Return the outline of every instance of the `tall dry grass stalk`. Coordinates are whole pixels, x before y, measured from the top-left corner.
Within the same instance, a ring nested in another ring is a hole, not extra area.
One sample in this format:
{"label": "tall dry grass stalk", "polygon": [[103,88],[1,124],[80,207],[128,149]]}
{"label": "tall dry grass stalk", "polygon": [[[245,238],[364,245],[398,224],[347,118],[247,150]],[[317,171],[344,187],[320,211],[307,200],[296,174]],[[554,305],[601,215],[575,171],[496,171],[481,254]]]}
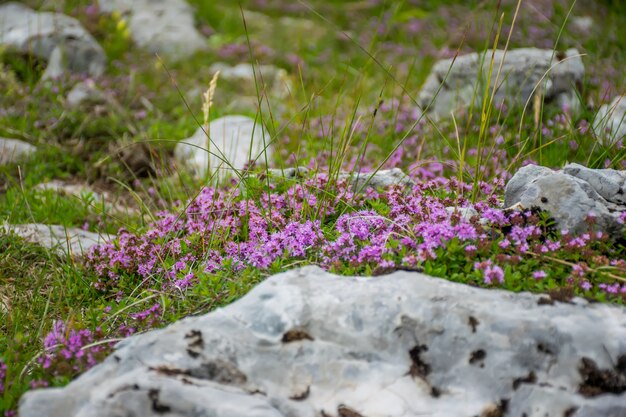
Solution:
{"label": "tall dry grass stalk", "polygon": [[220,72],[221,71],[217,71],[213,76],[210,82],[208,90],[203,94],[203,102],[202,106],[203,114],[203,125],[204,131],[207,137],[207,146],[206,151],[208,152],[207,163],[207,173],[210,173],[210,146],[211,142],[210,135],[210,112]]}

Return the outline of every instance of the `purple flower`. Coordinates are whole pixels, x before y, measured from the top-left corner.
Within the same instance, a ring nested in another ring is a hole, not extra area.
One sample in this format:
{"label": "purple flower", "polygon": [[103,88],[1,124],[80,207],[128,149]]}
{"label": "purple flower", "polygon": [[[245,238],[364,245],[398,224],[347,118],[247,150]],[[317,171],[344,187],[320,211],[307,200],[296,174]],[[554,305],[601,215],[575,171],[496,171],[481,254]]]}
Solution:
{"label": "purple flower", "polygon": [[136,111],[134,115],[136,120],[142,120],[146,118],[147,116],[147,111],[145,110],[138,110],[140,111]]}
{"label": "purple flower", "polygon": [[96,339],[100,337],[101,329],[97,328],[93,331],[89,329],[78,329],[70,328],[67,324],[62,321],[54,321],[52,330],[45,336],[44,341],[45,353],[37,359],[43,368],[49,370],[54,376],[58,372],[56,368],[58,364],[63,363],[71,365],[71,369],[76,373],[86,370],[95,365],[98,361],[98,355],[103,355],[108,347],[105,345],[98,345],[90,346]]}
{"label": "purple flower", "polygon": [[583,120],[580,121],[578,125],[578,129],[581,134],[585,134],[588,132],[590,125],[588,121],[583,119]]}
{"label": "purple flower", "polygon": [[189,272],[191,273],[186,274],[184,278],[185,279],[177,280],[174,284],[174,286],[182,290],[183,290],[191,286],[192,282],[195,277],[195,273]]}
{"label": "purple flower", "polygon": [[30,383],[30,387],[31,389],[44,388],[49,386],[49,382],[45,380],[32,380]]}
{"label": "purple flower", "polygon": [[618,294],[620,291],[620,284],[618,283],[610,284],[600,283],[599,285],[598,283],[598,288],[609,294]]}
{"label": "purple flower", "polygon": [[474,245],[467,245],[464,250],[467,252],[475,252],[477,249],[478,248]]}
{"label": "purple flower", "polygon": [[482,262],[476,262],[474,265],[474,269],[483,272],[483,278],[485,284],[492,284],[495,280],[502,284],[504,281],[504,272],[502,268],[498,266],[493,264],[491,260],[487,260]]}
{"label": "purple flower", "polygon": [[99,8],[96,2],[91,4],[89,4],[85,9],[85,14],[90,17],[97,16],[99,13]]}
{"label": "purple flower", "polygon": [[580,264],[580,263],[572,266],[572,274],[577,277],[582,277],[585,275],[587,268],[588,267],[584,264]]}
{"label": "purple flower", "polygon": [[0,395],[4,394],[5,388],[5,382],[7,371],[7,366],[4,361],[0,358]]}
{"label": "purple flower", "polygon": [[52,330],[48,333],[44,340],[44,345],[45,349],[52,349],[56,346],[63,343],[65,336],[66,331],[64,322],[59,320],[55,320],[53,324]]}
{"label": "purple flower", "polygon": [[541,280],[547,277],[547,273],[545,271],[541,270],[536,270],[538,271],[534,271],[532,275],[535,280]]}
{"label": "purple flower", "polygon": [[491,284],[495,279],[500,283],[504,283],[504,272],[501,267],[496,265],[494,266],[487,266],[484,271],[484,282],[487,284]]}
{"label": "purple flower", "polygon": [[160,315],[162,310],[160,303],[156,303],[149,308],[143,311],[136,313],[130,315],[133,319],[139,322],[146,321],[149,319],[153,322],[156,322],[160,320]]}

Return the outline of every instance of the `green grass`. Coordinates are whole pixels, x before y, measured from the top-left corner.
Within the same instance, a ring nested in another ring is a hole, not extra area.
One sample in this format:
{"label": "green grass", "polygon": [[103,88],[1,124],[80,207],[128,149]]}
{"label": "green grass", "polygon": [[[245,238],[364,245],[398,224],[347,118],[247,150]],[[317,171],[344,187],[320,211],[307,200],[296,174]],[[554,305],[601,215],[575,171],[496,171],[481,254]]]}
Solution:
{"label": "green grass", "polygon": [[[78,228],[88,223],[90,230],[113,234],[121,227],[139,234],[149,229],[148,223],[160,209],[181,213],[187,200],[195,196],[203,183],[170,162],[175,142],[191,135],[202,118],[201,97],[211,78],[208,69],[213,62],[272,64],[288,70],[293,88],[288,99],[270,100],[270,108],[284,107],[282,114],[265,112],[261,115],[275,142],[275,157],[269,165],[285,167],[317,160],[313,169],[328,167],[332,178],[323,190],[316,190],[318,202],[293,214],[322,221],[324,234],[331,236],[338,215],[324,216],[320,208],[324,201],[335,201],[336,187],[332,179],[353,160],[375,169],[396,149],[410,142],[399,165],[406,170],[435,161],[444,163],[441,175],[474,184],[474,197],[478,197],[478,181],[497,174],[489,161],[471,154],[470,148],[496,149],[496,138],[501,134],[509,172],[514,172],[528,157],[546,166],[559,167],[568,162],[579,162],[593,168],[609,166],[621,169],[626,150],[600,146],[579,129],[582,121],[591,122],[599,104],[624,91],[626,82],[623,78],[626,16],[619,1],[577,1],[572,15],[590,14],[596,23],[587,38],[572,31],[566,21],[571,1],[548,2],[549,17],[523,6],[508,45],[511,49],[559,39],[558,50],[576,46],[584,53],[587,78],[582,88],[583,112],[549,127],[549,137],[544,136],[531,110],[512,109],[506,114],[479,102],[467,118],[428,123],[413,130],[413,120],[402,120],[442,49],[465,52],[492,47],[498,30],[511,27],[516,2],[506,2],[497,10],[494,2],[424,1],[417,7],[408,2],[385,1],[368,8],[366,2],[310,1],[289,16],[313,22],[319,32],[313,44],[306,30],[283,22],[270,27],[255,24],[245,11],[254,9],[254,1],[242,1],[247,32],[242,20],[242,10],[235,4],[193,0],[198,26],[210,26],[217,34],[208,38],[208,49],[176,64],[136,49],[120,16],[89,16],[84,1],[57,1],[59,8],[79,19],[104,47],[110,62],[106,74],[97,84],[113,100],[69,110],[63,101],[75,80],[39,84],[40,63],[6,50],[0,55],[0,132],[0,136],[24,139],[38,147],[38,153],[24,162],[0,167],[0,222],[17,223],[37,222]],[[263,272],[250,267],[237,271],[227,265],[222,271],[202,274],[198,285],[185,292],[169,291],[143,286],[141,276],[125,274],[117,287],[124,295],[94,290],[95,274],[75,259],[63,258],[11,235],[0,235],[0,307],[0,358],[10,365],[5,380],[12,383],[0,397],[0,410],[14,409],[31,382],[51,376],[36,362],[43,349],[43,339],[57,319],[74,324],[77,329],[101,327],[101,339],[117,338],[120,323],[133,324],[130,314],[142,311],[158,300],[163,309],[156,323],[137,323],[137,332],[161,326],[191,314],[203,314],[237,299],[270,274],[307,263],[319,264],[319,259],[280,259]],[[562,287],[573,263],[584,260],[571,258],[557,260],[529,259],[522,266],[506,265],[506,288],[513,291],[547,292]],[[89,182],[117,196],[124,196],[139,212],[133,215],[113,215],[91,196],[70,197],[36,189],[37,184],[55,179]],[[437,259],[420,265],[426,273],[473,285],[483,285],[459,241],[452,241]],[[227,104],[235,97],[259,93],[236,83],[219,81],[211,118],[228,114]],[[148,175],[118,156],[120,148],[136,154],[143,144],[160,155],[149,163],[160,175]],[[253,177],[241,189],[242,197],[263,196],[269,182]],[[331,270],[341,274],[372,274],[376,267],[339,264]],[[295,2],[273,1],[263,12],[276,22],[285,14],[283,6]],[[64,385],[78,372],[62,368],[50,381],[52,385]],[[526,279],[535,269],[551,266],[550,279],[539,282]],[[374,198],[364,206],[386,216],[390,205]],[[545,107],[540,114],[542,124],[552,123],[560,112]],[[354,201],[340,201],[337,212],[351,212]],[[593,250],[623,254],[624,248],[598,246]],[[223,56],[226,45],[239,44],[241,52]],[[585,294],[600,301],[622,302],[599,294]],[[421,21],[419,30],[412,34],[405,25]],[[276,193],[287,191],[290,181],[277,184]],[[507,38],[503,32],[497,45],[502,49]],[[471,172],[482,165],[489,169],[484,173]],[[470,194],[446,195],[451,201]],[[247,234],[244,224],[238,238],[243,240]],[[498,253],[497,245],[483,250]],[[169,266],[175,258],[159,260]],[[600,268],[594,277],[605,279]],[[37,8],[44,2],[30,1]],[[608,97],[603,82],[611,89]]]}

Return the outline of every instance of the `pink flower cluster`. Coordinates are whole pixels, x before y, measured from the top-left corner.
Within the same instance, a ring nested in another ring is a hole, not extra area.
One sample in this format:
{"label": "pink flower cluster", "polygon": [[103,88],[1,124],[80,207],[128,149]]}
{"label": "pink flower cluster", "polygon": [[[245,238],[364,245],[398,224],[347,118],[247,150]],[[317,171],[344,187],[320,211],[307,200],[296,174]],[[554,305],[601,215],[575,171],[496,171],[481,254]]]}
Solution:
{"label": "pink flower cluster", "polygon": [[[335,196],[330,197],[326,191],[330,180],[327,176],[319,175],[288,187],[273,185],[252,197],[242,185],[222,188],[206,188],[178,214],[162,212],[146,232],[138,233],[121,230],[117,242],[94,247],[87,257],[89,266],[97,275],[96,288],[123,296],[125,289],[121,283],[123,277],[137,277],[144,287],[183,291],[197,284],[207,275],[223,271],[234,273],[249,268],[264,270],[304,260],[334,271],[364,271],[368,268],[414,267],[442,256],[451,245],[461,247],[463,256],[475,263],[474,270],[480,273],[484,284],[501,284],[505,282],[504,263],[516,264],[529,255],[546,256],[561,253],[587,255],[592,245],[606,240],[606,236],[596,233],[573,236],[563,230],[561,238],[555,239],[556,234],[547,234],[548,229],[535,212],[503,211],[496,196],[502,193],[503,181],[500,177],[491,183],[480,182],[481,200],[473,205],[458,195],[469,194],[471,187],[454,179],[436,178],[419,182],[410,190],[395,186],[383,191],[369,188],[359,195],[345,182],[337,184]],[[545,271],[526,272],[537,282],[548,276]],[[597,286],[601,290],[615,294],[613,287]],[[589,289],[590,283],[579,281],[580,288]]]}
{"label": "pink flower cluster", "polygon": [[[447,207],[467,205],[467,200],[436,196],[430,191],[436,188],[449,195],[460,187],[457,181],[437,179],[420,183],[408,192],[400,187],[392,187],[382,193],[369,188],[364,194],[355,194],[347,183],[338,184],[339,192],[331,199],[323,191],[330,179],[320,175],[301,184],[292,185],[282,193],[270,190],[253,199],[243,197],[239,188],[205,188],[186,208],[182,214],[160,213],[157,221],[143,235],[121,230],[117,242],[94,247],[87,257],[89,266],[99,277],[93,286],[104,291],[118,290],[121,276],[135,275],[141,278],[147,287],[159,282],[163,289],[175,287],[181,289],[191,286],[205,274],[229,268],[236,271],[251,267],[266,270],[276,261],[292,259],[318,259],[319,264],[330,269],[339,263],[354,266],[389,266],[414,263],[438,257],[436,251],[454,239],[474,246],[490,239],[477,219],[464,218]],[[490,203],[501,182],[496,180],[495,184],[483,184],[483,189],[487,194],[486,201],[475,206],[476,211],[506,222],[506,217]],[[518,229],[512,234],[516,242],[536,235],[535,229]],[[371,208],[372,201],[378,201],[390,209],[384,215]]]}
{"label": "pink flower cluster", "polygon": [[47,334],[44,340],[44,345],[45,353],[37,360],[45,370],[58,365],[61,361],[66,364],[72,364],[72,372],[80,372],[93,366],[98,363],[105,351],[108,351],[108,346],[104,345],[97,345],[86,349],[85,346],[90,344],[102,337],[101,329],[97,327],[94,332],[88,329],[82,329],[78,330],[71,328],[65,323],[61,321],[55,321],[53,325],[53,329]]}
{"label": "pink flower cluster", "polygon": [[1,358],[0,361],[0,396],[4,393],[6,386],[5,387],[6,379],[7,366],[6,364]]}

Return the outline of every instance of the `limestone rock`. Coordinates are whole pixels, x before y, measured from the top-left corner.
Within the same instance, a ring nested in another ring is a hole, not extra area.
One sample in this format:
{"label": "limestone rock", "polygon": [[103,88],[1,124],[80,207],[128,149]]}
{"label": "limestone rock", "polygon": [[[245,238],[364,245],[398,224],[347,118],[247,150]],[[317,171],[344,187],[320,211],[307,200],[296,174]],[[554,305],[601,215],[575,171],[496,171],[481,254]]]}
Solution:
{"label": "limestone rock", "polygon": [[524,192],[526,191],[527,187],[537,179],[541,177],[549,176],[555,173],[555,171],[546,167],[535,165],[528,165],[519,169],[508,182],[506,186],[504,203],[505,207],[510,207],[521,201]]}
{"label": "limestone rock", "polygon": [[586,182],[603,198],[609,203],[625,206],[624,209],[626,209],[626,171],[620,171],[612,169],[590,169],[578,164],[572,163],[567,165],[563,169],[563,173],[573,176]]}
{"label": "limestone rock", "polygon": [[251,112],[256,114],[260,109],[263,115],[271,114],[275,117],[284,113],[286,109],[285,102],[292,94],[293,86],[286,70],[272,65],[254,65],[243,63],[233,66],[223,63],[214,63],[209,69],[210,75],[220,71],[219,81],[231,84],[229,90],[237,92],[234,97],[226,96],[227,100],[222,103],[222,94],[216,94],[216,104],[232,112]]}
{"label": "limestone rock", "polygon": [[626,209],[626,172],[609,169],[591,169],[573,163],[565,166],[562,170],[556,171],[541,166],[529,165],[522,168],[512,177],[505,189],[505,206],[510,207],[519,203],[525,209],[536,207],[549,212],[560,228],[575,234],[585,233],[590,229],[586,219],[590,213],[596,216],[595,228],[607,233],[615,239],[624,239],[624,230],[618,219]]}
{"label": "limestone rock", "polygon": [[106,102],[107,98],[103,92],[97,88],[93,80],[89,80],[77,83],[68,93],[66,99],[66,103],[68,107],[75,108],[87,102],[97,103]]}
{"label": "limestone rock", "polygon": [[286,16],[278,18],[271,17],[265,14],[256,11],[244,10],[244,14],[246,25],[250,38],[261,43],[261,44],[284,48],[286,39],[290,45],[306,45],[308,46],[317,44],[330,34],[326,26],[308,19]]}
{"label": "limestone rock", "polygon": [[153,53],[161,54],[175,61],[183,59],[206,47],[205,39],[194,26],[194,15],[192,7],[184,0],[99,0],[100,9],[106,12],[118,11],[127,16],[132,38],[137,45]]}
{"label": "limestone rock", "polygon": [[270,138],[261,124],[257,123],[254,119],[244,116],[232,115],[213,120],[209,126],[209,131],[211,140],[210,145],[204,129],[199,127],[192,137],[183,140],[175,147],[175,156],[181,165],[190,167],[198,176],[203,177],[207,174],[207,166],[210,161],[210,174],[218,173],[221,178],[232,175],[233,169],[242,170],[250,160],[255,160],[260,164],[264,164],[266,160],[271,161],[272,155],[272,150],[270,146]]}
{"label": "limestone rock", "polygon": [[[468,222],[474,218],[479,216],[478,212],[475,208],[471,207],[446,207],[447,213],[451,216],[456,215],[460,218],[467,222]],[[480,223],[486,223],[486,219],[480,219]]]}
{"label": "limestone rock", "polygon": [[3,165],[16,162],[19,160],[24,158],[36,151],[36,147],[21,140],[4,138],[0,138],[0,165]]}
{"label": "limestone rock", "polygon": [[399,272],[378,278],[355,278],[328,274],[313,266],[271,276],[239,301],[204,316],[187,318],[162,329],[134,336],[118,344],[115,352],[105,361],[62,388],[29,391],[21,398],[20,417],[180,416],[228,416],[299,417],[336,416],[405,417],[424,415],[439,417],[462,416],[569,416],[573,417],[626,415],[626,309],[574,299],[570,303],[541,302],[542,296],[476,288],[412,272]]}
{"label": "limestone rock", "polygon": [[294,179],[304,177],[308,177],[310,174],[310,170],[305,167],[296,166],[298,167],[292,167],[272,169],[268,169],[268,174],[272,177],[277,177],[287,179]]}
{"label": "limestone rock", "polygon": [[[499,79],[493,104],[497,105],[501,103],[523,107],[534,93],[539,91],[548,103],[554,103],[574,109],[580,107],[575,92],[576,86],[582,83],[584,75],[584,66],[577,50],[571,49],[562,54],[535,48],[522,48],[508,51],[496,50],[493,54],[493,66],[491,78],[489,72],[493,51],[489,50],[484,53],[473,53],[440,61],[436,63],[420,92],[418,101],[423,109],[429,106],[429,111],[434,118],[449,117],[452,112],[468,108],[476,93],[475,106],[479,106],[482,100],[485,84],[489,80],[489,95]],[[502,62],[502,72],[498,79],[497,72]]]}
{"label": "limestone rock", "polygon": [[[337,180],[341,181],[345,181],[353,187],[358,192],[362,187],[381,188],[386,188],[396,184],[405,187],[410,187],[414,185],[413,180],[399,168],[394,168],[387,170],[380,170],[376,172],[348,172],[342,171],[337,176]],[[309,169],[305,167],[288,167],[290,168],[269,169],[268,172],[272,178],[295,179],[301,177],[307,177],[311,175]],[[328,177],[329,173],[321,173],[319,174]]]}
{"label": "limestone rock", "polygon": [[210,66],[209,72],[212,74],[220,70],[220,78],[230,80],[239,81],[243,80],[249,82],[254,82],[255,73],[258,78],[263,78],[267,80],[273,80],[279,78],[284,78],[288,75],[286,71],[273,65],[256,65],[254,66],[248,63],[240,63],[234,66],[229,65],[225,63],[219,62]]}
{"label": "limestone rock", "polygon": [[217,63],[210,66],[209,72],[213,74],[220,70],[220,79],[239,83],[243,93],[249,95],[256,96],[257,85],[259,90],[263,91],[264,87],[267,94],[277,98],[286,98],[291,94],[292,86],[287,71],[272,65],[263,65],[253,66],[247,63],[240,63],[234,66],[222,63]]}
{"label": "limestone rock", "polygon": [[614,145],[620,140],[624,141],[626,137],[626,95],[616,97],[610,104],[603,105],[597,113],[593,123],[593,128],[601,143],[607,146]]}
{"label": "limestone rock", "polygon": [[393,185],[410,186],[414,185],[414,183],[407,174],[405,174],[399,167],[386,170],[380,170],[372,173],[356,172],[341,172],[338,177],[339,180],[348,180],[357,190],[365,186],[375,188],[386,188]]}
{"label": "limestone rock", "polygon": [[124,203],[121,198],[116,198],[111,192],[105,191],[97,191],[89,185],[85,183],[71,183],[60,180],[54,180],[42,183],[33,187],[37,190],[51,190],[61,195],[69,197],[74,197],[80,199],[84,199],[106,212],[112,212],[119,214],[135,215],[139,214],[139,210]]}
{"label": "limestone rock", "polygon": [[571,28],[579,35],[588,36],[592,31],[594,27],[594,21],[592,17],[588,16],[576,16],[571,19],[570,24]]}
{"label": "limestone rock", "polygon": [[68,72],[99,76],[105,71],[106,63],[106,56],[103,50],[93,37],[86,31],[76,19],[59,13],[45,12],[37,12],[19,3],[12,2],[0,6],[0,45],[14,49],[22,53],[31,54],[48,62],[48,66],[42,77],[44,79],[58,77]]}
{"label": "limestone rock", "polygon": [[51,190],[63,195],[68,196],[81,197],[91,195],[96,200],[100,200],[104,197],[86,184],[80,184],[70,183],[60,180],[53,180],[38,184],[34,188],[38,190]]}
{"label": "limestone rock", "polygon": [[0,232],[9,233],[14,233],[29,242],[40,245],[52,250],[61,256],[66,255],[70,255],[80,257],[90,249],[93,245],[105,243],[112,239],[113,236],[94,233],[75,228],[68,228],[59,225],[33,224],[0,225]]}

